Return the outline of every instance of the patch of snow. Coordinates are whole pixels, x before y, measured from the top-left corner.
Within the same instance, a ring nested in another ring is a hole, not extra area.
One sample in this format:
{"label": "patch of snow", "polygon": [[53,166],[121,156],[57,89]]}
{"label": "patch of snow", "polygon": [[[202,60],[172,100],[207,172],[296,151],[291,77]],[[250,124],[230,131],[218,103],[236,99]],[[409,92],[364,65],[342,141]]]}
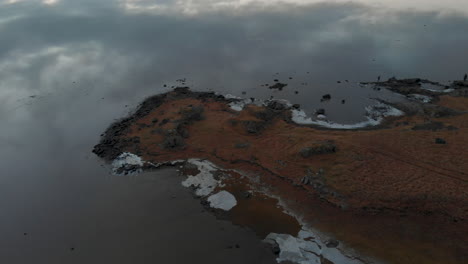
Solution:
{"label": "patch of snow", "polygon": [[432,101],[432,97],[424,95],[418,94],[410,94],[406,97],[411,100],[420,102],[424,103],[428,103]]}
{"label": "patch of snow", "polygon": [[311,125],[316,125],[329,128],[336,129],[353,129],[362,128],[370,126],[374,126],[379,125],[382,121],[384,117],[393,116],[400,116],[404,114],[403,112],[391,106],[382,103],[378,103],[371,106],[366,107],[366,118],[367,120],[360,122],[352,124],[341,124],[337,123],[327,120],[315,120],[308,116],[304,111],[300,109],[296,110],[296,109],[291,110],[292,116],[292,121],[298,124]]}
{"label": "patch of snow", "polygon": [[424,83],[422,85],[421,83],[421,88],[428,91],[440,93],[449,93],[455,90],[452,88],[446,88],[446,86],[432,84]]}
{"label": "patch of snow", "polygon": [[344,253],[345,251],[339,244],[337,248],[331,247],[327,247],[327,243],[322,241],[318,235],[311,231],[302,229],[296,237],[286,234],[271,233],[263,240],[268,243],[277,244],[280,250],[277,260],[278,263],[285,261],[288,261],[299,264],[305,264],[314,263],[318,264],[322,263],[321,258],[327,259],[334,263],[355,264],[361,264],[366,263],[356,256],[353,256],[352,253]]}
{"label": "patch of snow", "polygon": [[[236,111],[242,111],[245,106],[249,104],[256,103],[254,102],[256,101],[249,98],[247,99],[246,99],[234,101],[228,104],[230,107],[232,109]],[[238,99],[240,99],[239,97]]]}
{"label": "patch of snow", "polygon": [[227,94],[223,96],[227,99],[242,99],[242,98],[231,94]]}
{"label": "patch of snow", "polygon": [[235,101],[237,102],[233,102],[229,103],[230,108],[236,111],[242,111],[245,105],[246,104],[242,101]]}
{"label": "patch of snow", "polygon": [[321,119],[326,119],[326,116],[321,114],[320,114],[316,116],[318,117],[316,118]]}
{"label": "patch of snow", "polygon": [[138,156],[134,154],[127,152],[122,152],[112,163],[112,173],[115,175],[120,175],[137,174],[141,172],[144,164],[144,161]]}
{"label": "patch of snow", "polygon": [[222,183],[215,179],[212,173],[218,169],[214,164],[208,161],[204,160],[193,159],[189,159],[187,162],[197,166],[197,167],[200,172],[196,175],[192,176],[188,176],[187,179],[182,182],[183,187],[190,187],[192,186],[196,188],[195,194],[198,196],[206,196],[213,192],[216,187]]}
{"label": "patch of snow", "polygon": [[221,209],[227,211],[228,211],[238,204],[235,198],[232,194],[228,192],[223,190],[213,195],[209,196],[207,200],[212,208]]}

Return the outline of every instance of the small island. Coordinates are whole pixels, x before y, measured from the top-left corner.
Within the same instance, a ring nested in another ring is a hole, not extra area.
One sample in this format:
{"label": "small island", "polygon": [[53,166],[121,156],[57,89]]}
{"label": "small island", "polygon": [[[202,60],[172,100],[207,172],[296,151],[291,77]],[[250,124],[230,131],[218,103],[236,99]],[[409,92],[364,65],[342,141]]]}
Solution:
{"label": "small island", "polygon": [[[218,217],[230,219],[233,223],[249,227],[273,246],[279,261],[287,260],[299,263],[316,258],[337,263],[343,258],[350,263],[370,263],[365,258],[349,254],[339,241],[371,257],[397,263],[414,263],[414,255],[422,263],[462,263],[467,247],[468,187],[468,81],[455,81],[448,86],[422,79],[392,79],[383,82],[363,83],[379,89],[387,89],[405,96],[407,100],[395,103],[382,101],[368,109],[368,121],[354,125],[342,125],[309,117],[297,106],[281,100],[261,101],[222,95],[211,92],[195,92],[186,87],[179,87],[170,92],[147,98],[132,115],[112,124],[102,135],[93,152],[105,160],[113,163],[115,174],[126,174],[166,166],[176,166],[189,178],[181,184],[193,188],[196,196]],[[292,239],[298,246],[298,252],[281,252]],[[313,246],[319,248],[308,256],[307,249]],[[384,248],[397,248],[398,256]],[[323,239],[313,239],[317,233],[323,233]]]}

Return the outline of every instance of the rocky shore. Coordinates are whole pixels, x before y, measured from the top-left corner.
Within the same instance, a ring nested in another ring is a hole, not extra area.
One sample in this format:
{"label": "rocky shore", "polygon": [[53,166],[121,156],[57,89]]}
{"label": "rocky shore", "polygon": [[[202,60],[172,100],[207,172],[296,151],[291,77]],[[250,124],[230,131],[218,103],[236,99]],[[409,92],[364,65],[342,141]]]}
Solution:
{"label": "rocky shore", "polygon": [[[227,176],[217,176],[209,181],[222,183],[203,189],[201,180],[193,178],[190,184],[207,205],[216,205],[214,212],[228,208],[232,211],[226,217],[239,220],[239,224],[260,228],[244,215],[250,215],[248,193],[261,193],[282,203],[282,210],[263,208],[259,199],[254,203],[268,212],[270,220],[281,219],[267,231],[273,234],[283,221],[290,222],[283,235],[270,235],[269,242],[276,241],[275,247],[287,240],[302,245],[304,239],[310,239],[311,225],[328,234],[330,239],[337,239],[376,258],[396,263],[462,263],[466,256],[468,240],[462,234],[467,234],[468,199],[468,82],[457,80],[448,86],[422,79],[400,80],[393,78],[383,82],[363,83],[378,89],[387,89],[407,97],[403,102],[380,102],[368,110],[368,121],[356,126],[346,126],[310,118],[296,106],[280,100],[259,101],[232,97],[209,92],[195,92],[183,87],[146,99],[133,114],[111,125],[102,135],[101,141],[94,148],[93,153],[108,161],[127,161],[117,163],[116,173],[132,173],[181,160],[186,176],[191,177],[184,162],[192,159],[208,160],[224,171],[228,171]],[[315,256],[333,262],[333,257],[321,249]],[[305,251],[298,250],[296,259],[278,258],[297,262],[304,261]],[[284,210],[295,216],[297,223],[282,216]],[[411,230],[412,237],[407,236],[403,228],[416,226],[419,230]],[[424,256],[420,244],[436,253]],[[200,174],[200,168],[192,168],[192,176]],[[379,229],[379,236],[368,233]],[[300,221],[302,233],[295,227]],[[370,260],[359,260],[354,263],[365,263]],[[326,240],[317,243],[325,246]],[[393,251],[380,248],[391,247]]]}

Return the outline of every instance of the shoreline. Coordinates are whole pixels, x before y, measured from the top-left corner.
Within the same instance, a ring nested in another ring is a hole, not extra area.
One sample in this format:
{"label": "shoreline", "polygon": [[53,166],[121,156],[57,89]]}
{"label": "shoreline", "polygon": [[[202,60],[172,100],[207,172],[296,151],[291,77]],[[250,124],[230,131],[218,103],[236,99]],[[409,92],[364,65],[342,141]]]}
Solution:
{"label": "shoreline", "polygon": [[[226,169],[233,169],[256,175],[262,184],[256,184],[255,188],[267,188],[271,194],[281,197],[294,213],[302,212],[306,222],[311,222],[312,213],[304,204],[317,205],[333,214],[358,222],[377,216],[389,222],[396,221],[412,226],[416,223],[452,223],[441,228],[444,236],[449,236],[463,248],[467,247],[467,240],[455,234],[467,229],[465,208],[468,198],[462,194],[467,178],[459,164],[466,164],[462,155],[463,150],[453,146],[452,142],[457,141],[463,146],[465,142],[461,134],[468,129],[465,125],[468,109],[462,109],[466,98],[468,84],[453,82],[454,90],[446,95],[435,95],[430,92],[419,91],[431,97],[432,104],[414,101],[395,104],[384,102],[407,114],[397,117],[385,117],[379,126],[351,130],[319,129],[314,126],[296,124],[291,118],[291,106],[273,100],[261,106],[248,104],[238,111],[231,109],[229,104],[243,99],[230,98],[207,92],[193,92],[185,88],[177,88],[173,91],[147,98],[134,114],[115,123],[103,134],[101,142],[95,147],[94,152],[109,162],[125,151],[133,153],[148,161],[153,162],[205,157]],[[375,257],[390,260],[396,256],[386,255],[375,248],[373,238],[364,243],[359,235],[320,223],[322,229],[331,233],[348,233],[340,238],[346,243]],[[373,84],[380,86],[389,86],[395,92],[405,95],[415,94],[425,80],[392,80]],[[449,144],[434,144],[426,139],[443,137]],[[444,248],[439,254],[446,260],[455,249]],[[428,160],[420,160],[416,152],[428,153]],[[434,159],[449,162],[442,167],[434,165]],[[416,238],[408,240],[426,241],[424,234],[417,234]],[[385,230],[383,236],[392,237],[395,230]],[[405,250],[408,257],[418,251],[414,248]],[[454,162],[442,157],[456,156]],[[449,262],[457,263],[458,254]],[[451,109],[450,104],[456,105],[457,110]],[[449,179],[444,174],[455,177]]]}

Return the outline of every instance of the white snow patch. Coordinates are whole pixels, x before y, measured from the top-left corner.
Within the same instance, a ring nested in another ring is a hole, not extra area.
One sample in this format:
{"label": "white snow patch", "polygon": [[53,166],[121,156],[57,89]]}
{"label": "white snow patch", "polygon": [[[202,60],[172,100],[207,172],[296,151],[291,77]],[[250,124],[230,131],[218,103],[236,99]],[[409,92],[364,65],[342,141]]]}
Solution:
{"label": "white snow patch", "polygon": [[361,264],[366,263],[350,253],[343,253],[344,251],[339,244],[337,248],[327,247],[325,242],[322,241],[318,235],[308,230],[301,230],[296,238],[288,234],[283,234],[271,233],[263,240],[268,243],[275,243],[279,246],[280,252],[277,261],[279,263],[284,261],[288,261],[299,264],[308,264],[312,263],[321,264],[321,257],[328,259],[334,263],[355,264]]}
{"label": "white snow patch", "polygon": [[410,94],[406,97],[411,100],[420,102],[424,103],[428,103],[432,101],[432,97],[424,95],[418,94]]}
{"label": "white snow patch", "polygon": [[354,129],[366,127],[379,125],[382,121],[384,117],[393,116],[400,116],[404,114],[403,112],[391,106],[382,103],[378,103],[371,106],[366,107],[366,118],[367,120],[360,122],[352,124],[341,124],[337,123],[327,120],[315,120],[310,117],[301,109],[297,110],[295,109],[291,110],[292,114],[292,121],[298,124],[311,125],[316,125],[329,128],[338,129]]}
{"label": "white snow patch", "polygon": [[192,176],[188,176],[188,178],[181,183],[185,187],[190,187],[192,186],[197,188],[195,192],[196,196],[206,196],[213,192],[216,187],[222,183],[213,177],[212,172],[219,169],[212,163],[208,161],[204,160],[190,159],[186,162],[196,165],[200,172],[196,175]]}
{"label": "white snow patch", "polygon": [[213,195],[209,196],[207,200],[212,208],[222,209],[223,210],[228,211],[238,204],[235,198],[232,194],[228,192],[223,190]]}
{"label": "white snow patch", "polygon": [[242,98],[231,94],[227,94],[223,96],[227,99],[242,99]]}
{"label": "white snow patch", "polygon": [[112,163],[112,172],[114,175],[118,175],[137,174],[141,172],[143,168],[140,168],[144,165],[144,161],[138,156],[134,154],[127,152],[122,152]]}
{"label": "white snow patch", "polygon": [[[249,104],[255,103],[255,101],[249,98],[247,99],[246,99],[234,101],[228,104],[230,107],[232,109],[236,111],[242,111],[245,106]],[[236,98],[239,99],[241,98]]]}
{"label": "white snow patch", "polygon": [[246,104],[242,101],[235,101],[237,102],[233,102],[229,103],[230,108],[236,111],[242,111],[245,105]]}

